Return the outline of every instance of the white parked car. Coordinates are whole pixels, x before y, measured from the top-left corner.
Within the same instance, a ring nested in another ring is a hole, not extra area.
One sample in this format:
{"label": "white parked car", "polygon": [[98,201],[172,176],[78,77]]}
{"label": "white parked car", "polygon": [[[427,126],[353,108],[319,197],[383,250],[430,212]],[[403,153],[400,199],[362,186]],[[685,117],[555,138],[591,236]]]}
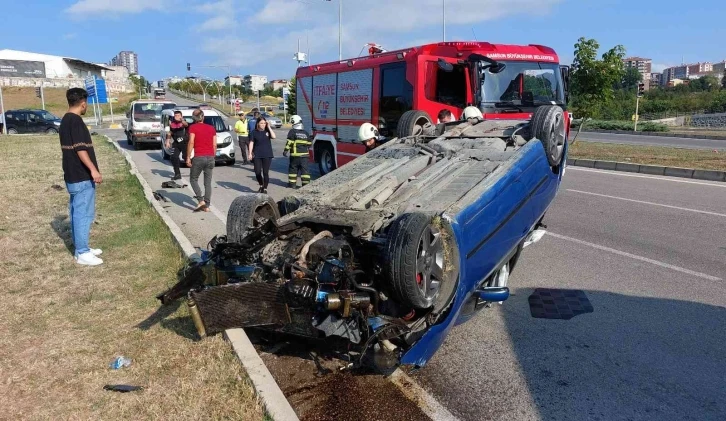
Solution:
{"label": "white parked car", "polygon": [[[215,109],[204,109],[204,123],[212,125],[215,129],[217,134],[217,147],[215,161],[217,165],[222,164],[233,165],[235,162],[235,148],[232,133],[232,128],[226,124],[222,116]],[[166,148],[165,140],[166,136],[169,131],[169,122],[173,119],[174,111],[181,111],[183,117],[190,125],[193,124],[192,113],[198,107],[185,107],[181,106],[168,110],[164,110],[162,114],[161,145],[161,151],[162,159],[166,160],[170,159],[170,150]]]}

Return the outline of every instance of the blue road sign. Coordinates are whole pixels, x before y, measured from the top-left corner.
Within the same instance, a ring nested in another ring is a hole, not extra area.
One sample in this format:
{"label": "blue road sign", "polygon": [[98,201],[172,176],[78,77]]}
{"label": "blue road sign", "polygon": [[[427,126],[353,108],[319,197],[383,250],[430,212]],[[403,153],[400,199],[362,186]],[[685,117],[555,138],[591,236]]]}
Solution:
{"label": "blue road sign", "polygon": [[96,103],[103,104],[108,102],[108,99],[106,87],[105,80],[97,76],[92,77],[85,78],[85,88],[88,94],[88,101],[92,103]]}

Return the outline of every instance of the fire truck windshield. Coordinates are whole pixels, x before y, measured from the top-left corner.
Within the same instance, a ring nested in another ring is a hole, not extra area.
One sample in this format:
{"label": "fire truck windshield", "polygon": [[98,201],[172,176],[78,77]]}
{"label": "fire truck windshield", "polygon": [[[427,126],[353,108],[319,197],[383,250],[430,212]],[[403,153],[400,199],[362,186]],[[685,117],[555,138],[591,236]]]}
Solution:
{"label": "fire truck windshield", "polygon": [[505,107],[513,104],[525,106],[529,106],[555,103],[561,105],[565,104],[563,88],[559,67],[557,64],[533,62],[512,61],[503,63],[507,65],[500,73],[493,73],[488,69],[483,70],[481,79],[482,99],[483,104],[492,104],[496,107]]}

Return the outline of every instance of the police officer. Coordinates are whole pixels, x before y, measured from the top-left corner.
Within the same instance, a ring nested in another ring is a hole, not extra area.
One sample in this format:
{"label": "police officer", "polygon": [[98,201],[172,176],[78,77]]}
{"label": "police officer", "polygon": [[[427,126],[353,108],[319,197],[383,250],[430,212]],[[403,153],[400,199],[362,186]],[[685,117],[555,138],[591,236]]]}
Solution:
{"label": "police officer", "polygon": [[302,118],[298,115],[291,116],[292,129],[288,132],[287,141],[283,155],[290,156],[290,160],[288,174],[288,187],[292,188],[296,188],[297,184],[297,173],[301,173],[302,186],[307,185],[310,181],[310,175],[307,168],[308,153],[312,143],[308,132],[303,129]]}
{"label": "police officer", "polygon": [[238,113],[239,120],[235,124],[234,129],[237,136],[243,159],[243,165],[248,164],[248,145],[249,139],[248,122],[243,111],[241,109]]}
{"label": "police officer", "polygon": [[[170,149],[171,161],[173,166],[174,172],[173,180],[180,180],[182,177],[180,171],[180,166],[181,162],[185,162],[187,158],[188,124],[182,116],[181,111],[175,110],[173,119],[169,123],[167,130],[166,148]],[[182,155],[184,161],[180,161],[180,154]]]}

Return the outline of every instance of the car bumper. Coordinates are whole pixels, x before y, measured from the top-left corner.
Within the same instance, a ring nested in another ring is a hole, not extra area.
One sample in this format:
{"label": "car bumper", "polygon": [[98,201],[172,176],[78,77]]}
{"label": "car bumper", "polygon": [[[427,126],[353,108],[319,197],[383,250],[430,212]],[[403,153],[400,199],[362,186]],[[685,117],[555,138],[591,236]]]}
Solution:
{"label": "car bumper", "polygon": [[161,141],[160,133],[133,133],[132,131],[132,135],[138,143],[157,143]]}

